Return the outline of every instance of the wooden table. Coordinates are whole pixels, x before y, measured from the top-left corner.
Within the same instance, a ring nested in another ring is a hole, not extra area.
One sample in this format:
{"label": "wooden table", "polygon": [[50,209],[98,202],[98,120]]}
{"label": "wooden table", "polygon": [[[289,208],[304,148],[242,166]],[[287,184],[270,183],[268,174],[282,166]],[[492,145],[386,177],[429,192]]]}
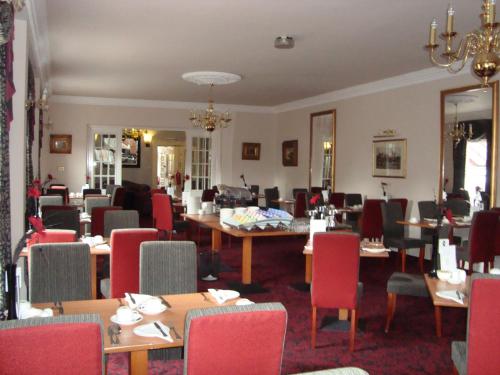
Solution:
{"label": "wooden table", "polygon": [[219,222],[219,216],[212,214],[207,215],[187,214],[181,215],[186,219],[190,221],[203,224],[212,229],[212,251],[219,251],[221,248],[221,244],[222,232],[234,237],[242,238],[243,242],[242,249],[242,284],[247,285],[252,284],[252,279],[251,275],[252,269],[252,243],[254,237],[308,236],[310,232],[297,232],[278,230],[261,231],[261,230],[252,231],[240,230],[223,226]]}
{"label": "wooden table", "polygon": [[[126,303],[124,299],[107,299],[63,302],[64,314],[72,314],[95,313],[99,314],[104,324],[103,343],[105,354],[125,352],[130,354],[130,366],[129,373],[135,375],[148,374],[148,351],[152,349],[183,347],[184,343],[184,324],[187,311],[194,308],[205,308],[217,306],[223,306],[216,303],[209,293],[193,293],[191,294],[167,295],[161,296],[172,306],[164,312],[156,315],[143,315],[144,319],[136,324],[128,326],[121,325],[121,332],[118,337],[120,343],[113,345],[108,334],[108,328],[112,323],[109,318],[115,314],[121,303]],[[171,332],[173,342],[171,343],[159,338],[141,337],[134,334],[133,330],[136,326],[153,322],[158,320],[168,326],[175,328],[181,338],[176,340],[175,334]],[[56,314],[53,304],[35,304],[34,307],[41,308],[52,308]],[[237,299],[224,303],[224,305],[234,305]]]}
{"label": "wooden table", "polygon": [[[92,298],[95,299],[97,298],[97,255],[108,255],[109,257],[111,251],[107,249],[99,249],[95,247],[90,247],[91,261],[91,288]],[[19,256],[26,257],[28,261],[29,266],[29,253],[28,248],[24,248],[21,252]],[[109,244],[109,239],[105,239],[107,244]]]}
{"label": "wooden table", "polygon": [[[442,337],[442,316],[441,311],[442,307],[459,308],[468,308],[469,299],[468,294],[470,282],[470,278],[468,275],[466,281],[460,284],[456,285],[431,277],[427,274],[424,275],[425,282],[432,300],[434,306],[435,314],[436,334],[438,338]],[[463,305],[452,300],[442,298],[436,295],[437,292],[446,290],[457,290],[461,292],[465,295]]]}

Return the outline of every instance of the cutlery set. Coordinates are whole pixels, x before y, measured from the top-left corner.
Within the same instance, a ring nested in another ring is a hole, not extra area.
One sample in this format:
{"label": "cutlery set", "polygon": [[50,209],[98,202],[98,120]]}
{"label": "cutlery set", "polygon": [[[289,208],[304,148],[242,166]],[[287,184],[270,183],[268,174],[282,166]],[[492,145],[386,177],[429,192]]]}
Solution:
{"label": "cutlery set", "polygon": [[55,310],[56,308],[58,311],[59,315],[63,315],[64,313],[64,309],[62,305],[62,302],[60,301],[54,301],[54,305],[53,309]]}

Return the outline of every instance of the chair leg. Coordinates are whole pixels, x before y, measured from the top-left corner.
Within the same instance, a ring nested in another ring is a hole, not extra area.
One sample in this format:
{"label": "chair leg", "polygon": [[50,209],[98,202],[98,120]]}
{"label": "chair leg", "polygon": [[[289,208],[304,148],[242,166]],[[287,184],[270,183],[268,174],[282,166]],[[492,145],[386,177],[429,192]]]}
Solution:
{"label": "chair leg", "polygon": [[355,336],[357,328],[358,318],[357,312],[356,309],[352,309],[351,312],[351,325],[350,332],[349,345],[349,349],[352,353],[354,350]]}
{"label": "chair leg", "polygon": [[400,250],[401,256],[401,270],[404,274],[406,271],[406,249],[402,249]]}
{"label": "chair leg", "polygon": [[424,246],[420,248],[419,259],[419,264],[420,272],[423,273],[424,273],[424,268],[425,250],[425,246]]}
{"label": "chair leg", "polygon": [[312,321],[311,334],[311,345],[312,349],[315,349],[316,343],[316,332],[317,308],[314,306],[312,306],[312,312],[311,317]]}
{"label": "chair leg", "polygon": [[386,324],[385,329],[385,333],[388,333],[390,326],[391,322],[392,322],[395,311],[396,305],[396,299],[397,295],[394,293],[388,293],[387,310]]}

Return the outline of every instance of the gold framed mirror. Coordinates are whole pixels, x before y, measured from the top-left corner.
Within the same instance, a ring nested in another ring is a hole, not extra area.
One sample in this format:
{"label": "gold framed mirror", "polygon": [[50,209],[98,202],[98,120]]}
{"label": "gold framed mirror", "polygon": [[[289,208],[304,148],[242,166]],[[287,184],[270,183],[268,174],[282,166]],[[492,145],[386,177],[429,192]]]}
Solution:
{"label": "gold framed mirror", "polygon": [[439,187],[438,199],[441,203],[444,197],[462,197],[469,201],[472,206],[481,207],[487,209],[496,205],[496,171],[498,148],[497,140],[498,134],[498,80],[486,87],[476,85],[441,91],[441,145]]}
{"label": "gold framed mirror", "polygon": [[336,131],[336,109],[324,111],[310,114],[310,131],[309,176],[309,190],[312,187],[320,187],[324,190],[329,190],[334,191],[335,181],[335,157],[336,147],[335,143]]}

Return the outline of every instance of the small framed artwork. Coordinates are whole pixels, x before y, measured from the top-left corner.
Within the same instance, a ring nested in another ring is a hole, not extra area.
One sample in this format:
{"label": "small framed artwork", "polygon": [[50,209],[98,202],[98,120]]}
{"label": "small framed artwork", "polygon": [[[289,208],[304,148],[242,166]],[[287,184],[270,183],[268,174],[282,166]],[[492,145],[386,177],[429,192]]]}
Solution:
{"label": "small framed artwork", "polygon": [[373,177],[383,177],[406,178],[407,151],[407,143],[406,139],[393,139],[389,140],[373,141]]}
{"label": "small framed artwork", "polygon": [[141,143],[140,136],[136,138],[130,136],[122,133],[122,168],[140,168],[141,152]]}
{"label": "small framed artwork", "polygon": [[293,140],[289,141],[284,141],[282,144],[282,160],[283,166],[297,166],[298,164],[298,140]]}
{"label": "small framed artwork", "polygon": [[50,153],[63,154],[71,154],[72,148],[72,135],[62,134],[50,134]]}
{"label": "small framed artwork", "polygon": [[242,146],[242,160],[260,160],[260,150],[261,144],[259,143],[243,143]]}

